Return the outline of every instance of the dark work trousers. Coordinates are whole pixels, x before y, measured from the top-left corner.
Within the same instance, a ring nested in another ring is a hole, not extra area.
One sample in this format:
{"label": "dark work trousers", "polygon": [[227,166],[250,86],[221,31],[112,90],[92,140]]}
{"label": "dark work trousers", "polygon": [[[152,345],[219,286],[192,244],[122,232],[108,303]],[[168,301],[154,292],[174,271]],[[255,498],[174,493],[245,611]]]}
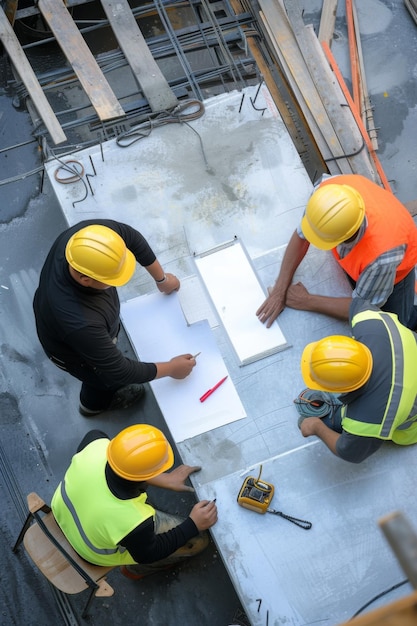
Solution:
{"label": "dark work trousers", "polygon": [[380,308],[385,311],[397,314],[399,321],[404,325],[413,330],[415,329],[417,322],[417,310],[414,304],[415,288],[415,283],[416,281],[414,268],[403,280],[394,285],[394,288],[392,293],[385,304]]}
{"label": "dark work trousers", "polygon": [[[190,539],[187,544],[178,549],[166,558],[147,564],[135,564],[127,565],[127,569],[133,574],[140,575],[145,575],[155,573],[161,570],[164,570],[175,565],[187,562],[191,557],[195,556],[204,550],[209,544],[209,536],[207,531],[202,531],[197,536]],[[165,533],[183,522],[184,518],[157,510],[155,510],[154,522],[155,526],[155,534]]]}
{"label": "dark work trousers", "polygon": [[115,394],[119,387],[112,388],[105,385],[102,380],[96,369],[85,363],[80,362],[79,364],[72,363],[68,364],[49,354],[50,360],[57,366],[70,374],[82,382],[80,394],[80,401],[83,406],[91,410],[106,410],[109,406]]}
{"label": "dark work trousers", "polygon": [[[416,281],[414,267],[405,278],[394,285],[394,289],[386,302],[381,308],[383,311],[396,314],[401,323],[412,330],[415,330],[417,323],[417,309],[414,304],[415,286]],[[349,276],[347,276],[354,290],[356,283]]]}

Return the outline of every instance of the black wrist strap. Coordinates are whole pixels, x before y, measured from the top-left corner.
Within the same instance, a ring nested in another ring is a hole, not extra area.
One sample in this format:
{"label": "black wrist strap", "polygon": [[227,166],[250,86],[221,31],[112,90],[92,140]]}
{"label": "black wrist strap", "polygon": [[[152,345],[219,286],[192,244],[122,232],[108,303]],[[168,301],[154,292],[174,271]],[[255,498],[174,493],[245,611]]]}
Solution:
{"label": "black wrist strap", "polygon": [[293,523],[301,528],[305,530],[309,530],[312,526],[311,522],[287,515],[282,512],[274,510],[275,509],[267,509],[267,512],[276,515],[278,515],[287,520]]}

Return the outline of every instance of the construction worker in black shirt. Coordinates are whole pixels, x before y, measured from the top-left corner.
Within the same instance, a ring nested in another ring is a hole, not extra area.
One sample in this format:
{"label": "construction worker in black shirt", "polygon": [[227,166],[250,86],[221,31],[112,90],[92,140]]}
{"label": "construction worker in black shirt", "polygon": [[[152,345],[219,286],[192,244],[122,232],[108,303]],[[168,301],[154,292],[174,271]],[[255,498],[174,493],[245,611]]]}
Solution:
{"label": "construction worker in black shirt", "polygon": [[73,548],[87,561],[99,565],[121,565],[123,575],[136,579],[171,567],[201,552],[209,544],[209,537],[204,531],[217,522],[217,509],[214,501],[203,500],[194,505],[188,517],[184,519],[158,510],[147,502],[147,484],[176,491],[193,491],[193,487],[185,485],[186,478],[201,468],[182,465],[167,473],[174,463],[173,450],[161,430],[147,424],[137,424],[123,430],[111,440],[103,432],[96,430],[88,432],[82,441],[53,497],[51,506],[56,520]]}
{"label": "construction worker in black shirt", "polygon": [[120,324],[120,303],[116,287],[126,284],[133,275],[137,262],[144,267],[154,280],[160,292],[168,294],[179,289],[181,283],[176,276],[165,272],[143,235],[133,228],[117,221],[103,219],[83,221],[65,231],[57,238],[48,255],[41,272],[39,285],[34,297],[34,310],[38,336],[46,354],[54,364],[82,381],[79,410],[83,416],[92,416],[109,409],[125,408],[138,400],[144,391],[142,383],[166,376],[181,380],[190,374],[196,362],[191,354],[178,355],[166,362],[156,363],[146,363],[126,358],[117,347],[117,340]]}

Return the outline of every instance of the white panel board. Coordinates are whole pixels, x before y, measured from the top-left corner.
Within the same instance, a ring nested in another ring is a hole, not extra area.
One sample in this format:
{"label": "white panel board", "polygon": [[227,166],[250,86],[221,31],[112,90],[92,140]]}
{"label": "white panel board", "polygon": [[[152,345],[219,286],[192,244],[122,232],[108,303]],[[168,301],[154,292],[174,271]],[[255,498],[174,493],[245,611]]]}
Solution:
{"label": "white panel board", "polygon": [[[139,358],[146,362],[163,362],[181,354],[199,354],[196,365],[190,375],[181,381],[167,377],[151,381],[151,386],[163,415],[174,439],[178,443],[226,424],[246,417],[246,413],[219,350],[207,320],[188,325],[183,315],[177,294],[166,296],[159,293],[137,297],[121,304],[121,315],[124,326]],[[199,398],[225,376],[229,377],[205,402],[200,402]]]}
{"label": "white panel board", "polygon": [[269,329],[257,319],[255,313],[265,298],[265,294],[248,255],[241,242],[236,239],[231,242],[213,250],[195,257],[195,264],[221,322],[229,338],[241,366],[253,362],[282,350],[288,345],[278,323],[274,322]]}

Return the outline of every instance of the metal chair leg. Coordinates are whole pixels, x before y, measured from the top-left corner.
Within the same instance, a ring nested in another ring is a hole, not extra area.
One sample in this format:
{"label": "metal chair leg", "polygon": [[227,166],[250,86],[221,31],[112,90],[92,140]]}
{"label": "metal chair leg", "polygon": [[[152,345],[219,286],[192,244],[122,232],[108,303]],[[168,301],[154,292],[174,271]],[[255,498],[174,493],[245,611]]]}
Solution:
{"label": "metal chair leg", "polygon": [[31,522],[33,518],[31,511],[27,516],[23,526],[17,539],[15,544],[12,549],[14,553],[18,550],[17,549],[22,542],[25,534],[30,525]]}
{"label": "metal chair leg", "polygon": [[86,604],[83,611],[81,615],[82,618],[86,618],[88,615],[89,609],[93,600],[95,595],[96,589],[91,589],[91,591]]}

